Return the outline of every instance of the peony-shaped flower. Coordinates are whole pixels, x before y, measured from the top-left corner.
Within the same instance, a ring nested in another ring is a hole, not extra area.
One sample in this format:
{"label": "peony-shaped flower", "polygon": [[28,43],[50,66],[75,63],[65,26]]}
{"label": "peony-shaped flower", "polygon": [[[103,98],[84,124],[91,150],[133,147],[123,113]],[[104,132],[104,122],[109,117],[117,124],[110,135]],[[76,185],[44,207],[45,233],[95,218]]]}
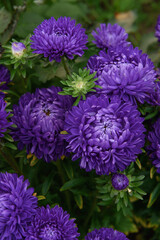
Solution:
{"label": "peony-shaped flower", "polygon": [[125,46],[129,44],[126,40],[128,38],[128,34],[126,33],[124,28],[123,28],[117,24],[112,25],[109,23],[106,27],[106,24],[100,24],[100,27],[95,29],[97,30],[95,31],[93,31],[92,34],[95,39],[93,42],[94,43],[95,43],[98,48],[106,49],[107,48],[111,47],[115,47],[118,45],[120,45]]}
{"label": "peony-shaped flower", "polygon": [[75,20],[71,20],[71,18],[69,17],[61,17],[56,21],[53,16],[49,20],[45,20],[34,30],[34,34],[31,38],[32,42],[31,43],[31,48],[34,49],[34,53],[41,54],[45,55],[43,56],[45,57],[49,57],[49,61],[56,60],[54,61],[60,62],[62,56],[66,56],[67,58],[72,59],[73,59],[75,54],[81,57],[84,53],[83,49],[84,50],[87,49],[86,45],[88,37],[85,33],[85,29],[81,28],[81,24],[76,24]]}
{"label": "peony-shaped flower", "polygon": [[27,229],[27,235],[26,240],[61,240],[59,239],[68,240],[78,240],[77,236],[81,235],[77,232],[78,228],[77,229],[75,222],[74,224],[74,219],[69,219],[70,215],[60,207],[57,205],[53,208],[51,210],[48,204],[46,208],[43,207],[37,208],[37,211],[35,215],[32,219],[30,224]]}
{"label": "peony-shaped flower", "polygon": [[0,97],[4,97],[4,95],[3,91],[8,89],[8,84],[10,81],[10,75],[8,70],[5,66],[0,64]]}
{"label": "peony-shaped flower", "polygon": [[22,240],[23,238],[26,234],[25,229],[32,216],[36,212],[35,209],[37,206],[37,198],[32,195],[34,191],[34,189],[32,188],[28,188],[29,184],[28,180],[24,181],[24,177],[22,176],[18,177],[17,174],[5,173],[0,173],[0,239],[3,240]]}
{"label": "peony-shaped flower", "polygon": [[160,41],[160,16],[159,14],[157,21],[157,23],[155,28],[156,32],[155,30],[155,35],[158,39],[159,43]]}
{"label": "peony-shaped flower", "polygon": [[111,228],[101,228],[98,230],[96,229],[86,235],[85,240],[127,240],[129,239],[125,236],[126,235],[116,230],[114,230]]}
{"label": "peony-shaped flower", "polygon": [[6,103],[2,97],[0,97],[0,138],[3,137],[5,132],[6,132],[7,128],[11,126],[12,123],[10,122],[8,122],[7,118],[9,114],[10,113],[7,113],[5,109],[6,107]]}
{"label": "peony-shaped flower", "polygon": [[129,182],[129,180],[125,174],[117,173],[115,173],[112,177],[111,182],[112,180],[112,186],[117,190],[124,190],[127,186],[128,188]]}
{"label": "peony-shaped flower", "polygon": [[61,96],[57,93],[62,90],[57,87],[52,87],[45,89],[37,89],[35,93],[25,93],[20,99],[18,105],[13,105],[13,114],[12,121],[18,128],[13,128],[12,133],[14,140],[19,142],[18,147],[21,151],[26,145],[27,153],[31,153],[35,155],[38,159],[44,158],[45,161],[48,162],[52,160],[56,160],[67,152],[65,149],[66,144],[62,134],[60,134],[64,129],[64,120],[65,112],[71,108],[73,102],[72,97],[68,96]]}
{"label": "peony-shaped flower", "polygon": [[153,161],[153,165],[157,168],[157,171],[160,175],[160,119],[158,119],[153,126],[152,132],[151,130],[148,135],[148,139],[150,142],[151,143],[147,148],[149,152],[149,155],[152,161]]}
{"label": "peony-shaped flower", "polygon": [[88,97],[86,101],[81,101],[78,106],[73,107],[66,115],[65,122],[65,130],[69,133],[65,136],[68,143],[68,151],[73,152],[73,161],[81,157],[80,163],[80,167],[88,171],[95,169],[97,174],[109,174],[109,172],[116,173],[118,170],[123,171],[131,162],[136,160],[136,155],[140,153],[144,143],[144,136],[143,132],[145,131],[143,124],[143,118],[140,117],[140,114],[136,107],[130,103],[124,103],[118,98],[112,99],[110,103],[109,99],[104,94],[99,97],[93,96]]}
{"label": "peony-shaped flower", "polygon": [[[114,95],[118,95],[120,97],[125,101],[131,101],[135,103],[137,99],[141,104],[145,101],[149,101],[150,95],[153,94],[155,85],[156,75],[152,61],[148,58],[147,54],[142,54],[142,51],[137,48],[133,48],[132,44],[131,46],[125,47],[119,46],[115,48],[109,48],[107,53],[103,51],[99,52],[99,56],[95,56],[90,59],[86,67],[92,72],[97,71],[97,75],[98,79],[97,84],[103,88],[101,89],[97,89],[97,93],[101,93],[106,94],[110,96]],[[97,70],[97,66],[101,67]]]}

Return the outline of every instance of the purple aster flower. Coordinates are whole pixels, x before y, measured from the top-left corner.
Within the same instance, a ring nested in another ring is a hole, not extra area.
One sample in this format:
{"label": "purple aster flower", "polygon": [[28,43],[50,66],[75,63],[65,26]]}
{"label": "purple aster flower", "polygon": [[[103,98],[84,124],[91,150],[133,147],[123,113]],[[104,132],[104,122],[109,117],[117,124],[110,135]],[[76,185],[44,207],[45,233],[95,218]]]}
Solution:
{"label": "purple aster flower", "polygon": [[22,96],[21,97],[18,105],[13,105],[13,112],[14,116],[12,118],[13,123],[16,124],[17,128],[13,128],[12,135],[15,141],[19,141],[18,147],[21,151],[25,145],[28,153],[35,154],[37,158],[41,159],[42,157],[47,162],[54,160],[66,154],[65,148],[66,144],[62,134],[59,133],[64,130],[64,118],[65,112],[71,108],[73,102],[72,97],[68,96],[61,96],[57,93],[62,90],[57,87],[53,87],[45,89],[37,89],[35,93],[27,93]]}
{"label": "purple aster flower", "polygon": [[149,95],[151,96],[148,96],[148,98],[147,102],[150,104],[155,106],[160,105],[160,70],[159,67],[156,71],[156,75],[157,81],[156,80],[154,86],[153,91],[154,92]]}
{"label": "purple aster flower", "polygon": [[92,72],[97,71],[97,69],[100,65],[100,67],[96,76],[98,80],[96,83],[102,87],[102,89],[97,89],[97,93],[101,93],[106,94],[109,96],[116,95],[120,96],[124,101],[130,101],[136,103],[136,100],[142,103],[145,101],[149,101],[150,96],[154,93],[154,89],[156,77],[156,73],[152,61],[148,58],[147,54],[142,54],[142,51],[137,48],[135,48],[131,45],[125,48],[120,46],[114,49],[113,48],[109,48],[107,53],[101,51],[98,56],[94,57],[94,62],[92,57],[89,61],[87,66]]}
{"label": "purple aster flower", "polygon": [[159,43],[160,41],[160,16],[159,14],[157,21],[157,23],[155,29],[156,30],[155,35],[158,39]]}
{"label": "purple aster flower", "polygon": [[35,209],[37,206],[37,198],[32,195],[34,191],[33,187],[28,189],[29,183],[28,179],[24,181],[24,177],[22,176],[18,177],[17,174],[5,173],[0,173],[0,228],[0,239],[3,240],[22,240],[25,235],[25,229],[32,216],[36,212]]}
{"label": "purple aster flower", "polygon": [[117,173],[113,175],[111,180],[112,182],[112,186],[117,190],[122,190],[126,188],[129,184],[129,180],[126,175],[118,173]]}
{"label": "purple aster flower", "polygon": [[20,42],[13,42],[12,45],[12,52],[13,56],[15,56],[17,58],[21,58],[23,55],[26,48],[24,44]]}
{"label": "purple aster flower", "polygon": [[145,129],[142,123],[144,119],[140,118],[140,114],[136,107],[130,103],[125,103],[115,97],[110,103],[108,97],[102,94],[99,98],[93,95],[85,100],[87,101],[81,101],[78,106],[74,106],[66,115],[65,122],[65,129],[68,133],[65,137],[69,144],[67,150],[74,153],[72,159],[73,161],[81,157],[80,163],[80,167],[88,171],[95,169],[97,174],[109,174],[110,171],[114,173],[118,170],[123,171],[131,162],[136,160],[136,155],[140,153],[144,143],[144,133]]}
{"label": "purple aster flower", "polygon": [[13,124],[10,122],[8,122],[7,118],[9,114],[10,113],[7,113],[5,109],[6,107],[6,103],[2,97],[0,97],[0,138],[4,136],[4,132],[6,132],[7,128],[11,126]]}
{"label": "purple aster flower", "polygon": [[125,236],[126,235],[116,230],[114,230],[111,228],[101,228],[98,230],[96,229],[86,235],[85,240],[127,240],[129,239]]}
{"label": "purple aster flower", "polygon": [[128,34],[126,33],[124,28],[123,28],[117,24],[114,24],[113,26],[109,23],[106,27],[106,24],[100,24],[100,28],[96,28],[96,31],[98,32],[93,31],[92,34],[95,39],[95,40],[92,42],[96,44],[98,48],[106,49],[107,48],[111,47],[115,47],[118,45],[120,45],[125,46],[129,44],[126,40],[128,38]]}
{"label": "purple aster flower", "polygon": [[150,155],[149,155],[152,160],[154,165],[157,169],[157,171],[160,175],[160,119],[158,119],[153,126],[153,130],[149,132],[148,137],[149,142],[150,140],[151,145],[147,148],[148,150]]}
{"label": "purple aster flower", "polygon": [[10,75],[8,70],[4,65],[0,65],[0,97],[4,97],[4,95],[3,90],[7,90],[8,88],[8,84],[10,81]]}
{"label": "purple aster flower", "polygon": [[35,49],[34,52],[35,53],[44,55],[44,57],[49,57],[49,61],[56,60],[54,61],[60,62],[62,56],[66,56],[67,58],[72,59],[73,59],[75,54],[81,57],[84,53],[83,49],[87,49],[86,45],[88,37],[85,33],[85,29],[81,28],[81,24],[76,24],[75,20],[71,20],[71,18],[69,17],[61,17],[56,21],[53,16],[49,20],[45,20],[34,30],[34,34],[31,38],[32,41],[31,46],[32,49]]}
{"label": "purple aster flower", "polygon": [[34,217],[32,218],[31,223],[28,227],[26,240],[61,240],[59,239],[66,240],[78,240],[77,236],[81,235],[77,232],[78,228],[77,229],[75,222],[74,224],[74,219],[69,219],[70,215],[60,207],[56,205],[54,208],[50,209],[49,205],[48,204],[46,208],[42,207],[38,208],[36,213]]}

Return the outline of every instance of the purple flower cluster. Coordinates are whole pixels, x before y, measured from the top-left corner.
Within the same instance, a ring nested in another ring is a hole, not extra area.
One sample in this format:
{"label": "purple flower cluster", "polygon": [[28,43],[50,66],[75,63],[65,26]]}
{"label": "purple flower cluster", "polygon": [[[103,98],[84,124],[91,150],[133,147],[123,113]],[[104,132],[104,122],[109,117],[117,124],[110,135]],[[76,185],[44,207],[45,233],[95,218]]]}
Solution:
{"label": "purple flower cluster", "polygon": [[160,16],[159,14],[157,21],[157,23],[155,29],[156,30],[155,35],[158,39],[159,43],[160,41]]}
{"label": "purple flower cluster", "polygon": [[27,231],[27,235],[26,240],[61,240],[59,239],[66,240],[78,240],[77,236],[81,235],[77,232],[78,228],[77,229],[75,222],[74,224],[74,219],[69,219],[70,215],[60,207],[56,205],[53,209],[50,209],[49,205],[48,204],[46,208],[42,207],[38,208],[37,209],[36,213],[32,219],[31,224],[28,226]]}
{"label": "purple flower cluster", "polygon": [[85,33],[85,29],[81,28],[81,24],[76,24],[75,20],[71,20],[71,18],[69,17],[61,17],[56,21],[52,16],[49,20],[45,20],[34,30],[34,34],[31,38],[32,41],[31,46],[32,49],[35,49],[34,52],[35,53],[44,55],[44,57],[49,57],[49,61],[56,60],[54,61],[60,62],[62,56],[66,56],[67,58],[72,59],[73,59],[75,54],[81,57],[84,53],[83,49],[84,50],[87,49],[86,45],[88,37]]}
{"label": "purple flower cluster", "polygon": [[8,70],[4,65],[0,65],[0,97],[4,97],[4,95],[3,90],[7,90],[8,88],[8,84],[10,81],[10,75]]}
{"label": "purple flower cluster", "polygon": [[24,181],[24,177],[22,176],[18,177],[17,174],[4,173],[0,173],[0,239],[3,240],[21,240],[26,234],[25,230],[27,226],[27,224],[30,222],[32,215],[36,213],[35,209],[37,206],[37,198],[32,195],[35,189],[31,188],[28,189],[29,184],[28,179]]}
{"label": "purple flower cluster", "polygon": [[101,229],[96,229],[86,235],[85,240],[127,240],[129,239],[125,236],[126,235],[116,230],[114,230],[111,228],[99,228]]}
{"label": "purple flower cluster", "polygon": [[151,145],[147,148],[150,154],[150,157],[153,161],[154,166],[157,168],[157,171],[160,175],[160,119],[158,119],[153,126],[153,130],[149,132],[148,137],[149,142],[150,140]]}
{"label": "purple flower cluster", "polygon": [[18,105],[13,105],[13,112],[12,123],[16,124],[17,128],[13,128],[12,133],[14,140],[19,142],[17,147],[22,150],[26,145],[27,153],[35,154],[37,158],[41,159],[42,157],[47,162],[52,160],[56,160],[63,155],[66,154],[66,146],[65,141],[60,133],[64,130],[64,118],[65,112],[71,108],[73,102],[71,96],[61,96],[57,93],[62,90],[57,87],[52,87],[45,89],[37,89],[35,93],[25,93],[20,99]]}
{"label": "purple flower cluster", "polygon": [[65,130],[69,133],[65,136],[68,143],[68,151],[75,153],[72,158],[73,161],[81,157],[80,163],[80,167],[86,169],[87,172],[95,169],[97,174],[109,174],[109,172],[115,173],[118,170],[122,171],[133,161],[135,161],[137,154],[141,153],[141,149],[144,144],[144,133],[145,129],[142,123],[143,121],[139,112],[133,104],[123,102],[118,98],[114,99],[110,102],[108,98],[104,94],[99,97],[93,96],[87,98],[86,101],[81,101],[78,106],[73,107],[71,111],[66,114],[65,125]]}
{"label": "purple flower cluster", "polygon": [[10,122],[8,122],[7,118],[9,114],[10,113],[7,113],[5,109],[6,107],[6,103],[2,97],[0,97],[0,138],[4,136],[4,131],[5,133],[7,129],[10,125],[11,126],[12,123]]}
{"label": "purple flower cluster", "polygon": [[119,45],[125,46],[129,44],[126,40],[128,38],[128,34],[126,33],[124,28],[123,28],[117,24],[114,24],[113,26],[109,23],[106,27],[106,24],[100,24],[100,28],[96,28],[96,31],[93,31],[92,34],[95,39],[95,40],[92,42],[96,44],[98,48],[106,49],[107,48],[111,47],[115,47]]}
{"label": "purple flower cluster", "polygon": [[150,96],[154,91],[156,75],[152,61],[148,58],[147,54],[142,54],[142,51],[137,48],[133,48],[132,44],[131,46],[125,47],[119,46],[115,48],[109,48],[107,53],[103,51],[100,51],[99,56],[95,56],[91,57],[86,67],[91,70],[91,72],[97,71],[97,75],[98,79],[97,84],[103,88],[101,89],[97,89],[97,93],[102,94],[106,94],[109,96],[117,95],[121,97],[125,101],[130,101],[135,103],[137,99],[141,103],[142,103],[150,98]]}
{"label": "purple flower cluster", "polygon": [[126,188],[126,186],[127,188],[129,184],[129,180],[125,174],[117,173],[113,175],[111,180],[112,182],[112,186],[117,190],[122,190]]}

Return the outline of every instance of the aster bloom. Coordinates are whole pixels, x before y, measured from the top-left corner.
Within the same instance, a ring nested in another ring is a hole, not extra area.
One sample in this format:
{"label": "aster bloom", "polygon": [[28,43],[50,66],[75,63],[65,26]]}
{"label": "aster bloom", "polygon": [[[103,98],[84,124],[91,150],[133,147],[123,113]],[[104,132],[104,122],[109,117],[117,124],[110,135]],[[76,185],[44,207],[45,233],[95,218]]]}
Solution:
{"label": "aster bloom", "polygon": [[159,43],[160,41],[160,16],[159,14],[157,21],[157,23],[155,28],[156,32],[155,30],[155,35],[158,39]]}
{"label": "aster bloom", "polygon": [[43,158],[47,162],[54,160],[66,154],[65,148],[66,144],[60,132],[64,130],[64,116],[65,112],[71,108],[73,102],[72,97],[68,96],[61,96],[57,93],[62,90],[57,87],[52,87],[45,89],[37,89],[35,93],[25,93],[20,99],[18,105],[13,105],[13,112],[14,116],[12,118],[13,123],[16,124],[17,128],[13,128],[12,133],[11,133],[15,141],[18,141],[18,147],[21,151],[26,145],[27,153],[31,153],[34,154],[39,159]]}
{"label": "aster bloom", "polygon": [[24,177],[22,176],[18,177],[17,174],[5,173],[0,173],[0,214],[1,212],[0,219],[0,239],[3,240],[22,240],[25,235],[25,229],[33,214],[35,214],[35,209],[37,206],[37,198],[32,195],[34,191],[34,189],[32,188],[28,188],[29,184],[29,181],[27,180],[24,181]]}
{"label": "aster bloom", "polygon": [[59,239],[68,240],[78,240],[77,236],[81,235],[77,232],[78,228],[77,229],[75,222],[74,224],[74,219],[69,219],[70,215],[60,207],[57,205],[53,208],[51,210],[48,204],[46,208],[42,207],[38,208],[36,213],[27,229],[27,235],[26,240],[61,240]]}
{"label": "aster bloom", "polygon": [[87,98],[86,101],[80,101],[78,106],[73,107],[66,115],[65,122],[65,129],[67,132],[66,139],[68,143],[68,151],[75,153],[72,158],[73,161],[81,157],[80,163],[80,167],[88,171],[95,169],[97,174],[109,174],[110,171],[114,173],[119,170],[122,171],[133,161],[135,161],[137,154],[141,153],[141,149],[144,144],[144,136],[143,132],[145,131],[143,124],[142,125],[143,120],[140,116],[139,112],[133,104],[123,102],[119,99],[112,99],[111,103],[105,94],[97,97],[93,95],[93,96]]}
{"label": "aster bloom", "polygon": [[13,42],[12,45],[12,52],[13,56],[17,58],[21,58],[23,55],[26,48],[24,44],[20,42]]}
{"label": "aster bloom", "polygon": [[114,230],[111,228],[101,228],[98,230],[96,229],[86,235],[85,240],[127,240],[129,239],[125,236],[126,235],[116,230]]}
{"label": "aster bloom", "polygon": [[8,84],[10,81],[10,75],[8,70],[5,66],[0,64],[0,97],[4,97],[4,95],[3,90],[7,90],[8,88]]}
{"label": "aster bloom", "polygon": [[149,140],[151,144],[148,147],[149,155],[152,161],[153,161],[153,165],[157,168],[157,171],[160,175],[160,119],[158,119],[153,126],[153,130],[149,132],[148,136],[148,140]]}
{"label": "aster bloom", "polygon": [[5,132],[6,132],[7,128],[11,126],[12,123],[10,122],[8,122],[7,118],[9,114],[10,113],[7,113],[5,109],[6,107],[6,103],[2,97],[0,97],[0,138],[3,137]]}
{"label": "aster bloom", "polygon": [[97,30],[95,31],[93,31],[92,34],[95,39],[95,40],[92,42],[96,44],[98,48],[106,49],[107,48],[111,47],[115,47],[118,45],[120,45],[125,46],[129,44],[126,40],[128,38],[128,34],[126,33],[124,28],[123,28],[117,24],[112,25],[109,23],[106,27],[106,24],[100,24],[100,27],[95,29]]}
{"label": "aster bloom", "polygon": [[97,93],[101,93],[106,94],[109,96],[117,95],[125,101],[130,101],[136,103],[136,100],[142,103],[150,98],[150,95],[153,94],[155,85],[156,75],[152,61],[149,59],[147,54],[142,54],[142,51],[137,48],[133,48],[131,44],[130,46],[126,47],[119,46],[115,48],[109,48],[107,54],[102,50],[93,62],[93,59],[89,60],[87,67],[89,69],[91,69],[91,72],[97,71],[97,65],[101,65],[101,69],[99,71],[97,84],[103,88],[101,89],[97,89]]}
{"label": "aster bloom", "polygon": [[81,28],[81,24],[76,24],[75,20],[71,20],[71,18],[69,17],[61,17],[56,21],[53,16],[49,20],[45,20],[34,30],[34,34],[31,38],[32,42],[31,43],[31,48],[34,49],[34,53],[41,54],[45,55],[43,56],[45,57],[49,57],[49,61],[56,60],[54,61],[60,62],[62,56],[66,56],[67,58],[72,59],[73,59],[75,54],[81,57],[84,53],[83,49],[87,49],[86,45],[88,37],[85,33],[85,29]]}
{"label": "aster bloom", "polygon": [[113,175],[111,180],[112,182],[112,186],[117,190],[122,190],[126,188],[126,186],[127,188],[129,184],[129,180],[125,174],[117,173]]}

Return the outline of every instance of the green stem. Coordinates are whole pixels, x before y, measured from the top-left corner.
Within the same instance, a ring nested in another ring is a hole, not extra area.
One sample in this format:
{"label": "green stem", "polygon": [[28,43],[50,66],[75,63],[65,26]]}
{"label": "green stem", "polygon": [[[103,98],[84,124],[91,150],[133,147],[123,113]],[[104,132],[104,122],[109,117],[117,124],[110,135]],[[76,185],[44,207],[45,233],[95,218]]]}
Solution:
{"label": "green stem", "polygon": [[[56,162],[56,164],[59,174],[60,175],[62,184],[64,185],[66,181],[65,180],[63,169],[61,165],[61,161],[63,160],[58,159]],[[71,205],[69,192],[67,191],[64,192],[65,195],[67,204],[69,211],[71,210]]]}
{"label": "green stem", "polygon": [[95,196],[94,199],[93,199],[91,207],[90,206],[89,212],[84,222],[84,226],[83,224],[84,228],[84,230],[87,226],[89,221],[92,216],[95,209],[97,199],[95,194]]}
{"label": "green stem", "polygon": [[0,149],[0,153],[1,155],[4,159],[12,168],[17,174],[18,172],[18,175],[23,175],[23,174],[19,167],[17,163],[14,159],[9,153],[7,150],[7,153],[5,149],[3,146],[3,151],[1,147]]}
{"label": "green stem", "polygon": [[68,75],[70,75],[70,72],[65,61],[64,57],[61,58],[62,62],[62,63],[67,74]]}

